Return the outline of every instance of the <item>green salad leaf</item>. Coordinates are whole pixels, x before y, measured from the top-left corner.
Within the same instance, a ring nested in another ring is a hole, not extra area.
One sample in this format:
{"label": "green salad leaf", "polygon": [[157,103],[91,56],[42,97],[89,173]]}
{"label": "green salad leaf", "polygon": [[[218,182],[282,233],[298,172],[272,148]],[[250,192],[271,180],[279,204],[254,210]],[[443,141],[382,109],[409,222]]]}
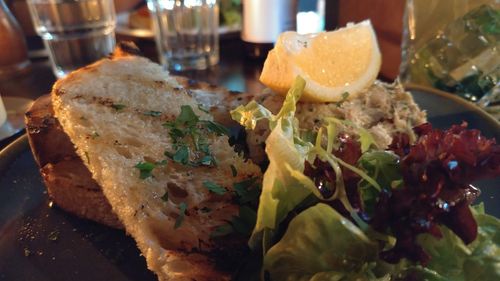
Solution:
{"label": "green salad leaf", "polygon": [[[231,223],[246,232],[255,218],[256,222],[249,243],[254,249],[261,245],[264,257],[263,268],[270,276],[272,281],[291,280],[388,280],[474,281],[485,280],[500,280],[500,219],[484,214],[482,207],[475,207],[472,212],[478,224],[478,238],[467,246],[450,230],[444,226],[439,226],[443,236],[439,239],[428,234],[420,234],[418,242],[431,257],[429,264],[423,266],[405,259],[394,265],[387,263],[379,258],[380,252],[388,250],[395,245],[395,237],[390,233],[380,233],[371,228],[367,222],[382,191],[390,192],[401,187],[403,182],[398,156],[392,152],[379,150],[370,132],[348,120],[342,120],[332,117],[324,117],[322,127],[317,130],[301,130],[295,117],[296,105],[305,86],[304,80],[298,77],[288,93],[281,109],[276,115],[254,101],[231,112],[232,118],[248,129],[253,129],[259,120],[268,120],[271,131],[266,143],[266,151],[269,161],[269,165],[264,175],[256,218],[252,212],[244,212]],[[331,152],[340,147],[337,139],[342,126],[354,129],[361,147],[362,155],[356,164],[347,163]],[[334,174],[335,193],[327,198],[323,198],[313,180],[304,174],[305,163],[316,166],[315,161],[328,164]],[[358,186],[364,213],[362,218],[358,209],[353,208],[347,197],[341,169],[348,169],[361,177]],[[328,205],[333,200],[340,200],[354,222],[344,217]],[[237,195],[242,198],[246,197],[247,191],[235,187]]]}
{"label": "green salad leaf", "polygon": [[460,238],[447,228],[443,226],[440,227],[443,236],[441,239],[437,239],[428,234],[422,234],[419,238],[419,242],[431,256],[431,260],[426,267],[427,272],[432,271],[444,279],[436,279],[434,280],[473,281],[500,280],[500,220],[492,216],[485,214],[482,205],[472,207],[473,214],[478,224],[478,236],[475,241],[468,245],[465,245]]}
{"label": "green salad leaf", "polygon": [[307,209],[298,215],[291,221],[283,238],[269,250],[264,258],[264,270],[269,271],[272,281],[293,280],[367,280],[371,277],[375,277],[371,271],[372,264],[377,258],[377,245],[371,241],[359,228],[328,205],[321,203]]}
{"label": "green salad leaf", "polygon": [[264,258],[264,270],[269,271],[272,281],[295,280],[408,280],[451,281],[487,281],[500,280],[500,220],[492,216],[486,215],[480,206],[474,207],[473,213],[478,223],[478,238],[469,245],[465,245],[460,238],[444,226],[439,227],[444,237],[438,239],[428,234],[420,235],[419,242],[431,256],[430,263],[425,266],[414,264],[406,260],[396,265],[388,264],[378,258],[379,247],[359,228],[328,205],[320,203],[307,209],[292,219],[285,234],[280,241],[270,248]]}
{"label": "green salad leaf", "polygon": [[305,82],[302,78],[298,77],[286,97],[282,107],[278,114],[274,115],[264,107],[253,101],[244,106],[240,106],[231,112],[232,118],[249,129],[253,129],[259,120],[267,119],[272,130],[266,142],[266,150],[269,160],[269,166],[263,178],[262,192],[260,196],[256,224],[249,244],[253,247],[259,245],[262,239],[262,232],[267,229],[275,229],[288,213],[309,195],[310,191],[290,175],[290,170],[302,172],[307,153],[311,146],[298,138],[299,133],[295,116],[296,104],[300,97],[305,86]]}
{"label": "green salad leaf", "polygon": [[[391,189],[399,187],[402,183],[402,177],[399,165],[399,156],[389,151],[374,150],[363,153],[358,161],[358,165],[372,178],[377,182],[382,189],[390,191]],[[370,215],[373,213],[380,191],[369,182],[363,179],[359,184],[359,190],[365,212]]]}

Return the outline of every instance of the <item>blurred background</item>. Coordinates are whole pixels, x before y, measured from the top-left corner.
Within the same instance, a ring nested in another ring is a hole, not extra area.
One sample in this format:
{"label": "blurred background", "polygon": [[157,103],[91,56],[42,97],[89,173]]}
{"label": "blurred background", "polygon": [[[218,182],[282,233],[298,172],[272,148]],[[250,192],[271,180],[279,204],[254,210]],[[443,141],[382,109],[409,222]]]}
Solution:
{"label": "blurred background", "polygon": [[[343,26],[349,21],[360,21],[370,17],[376,30],[383,56],[382,77],[390,80],[395,78],[398,72],[401,59],[400,50],[403,23],[404,1],[398,0],[371,0],[367,6],[367,1],[355,0],[299,0],[297,6],[297,31],[301,33],[307,33],[325,30],[332,30],[339,26]],[[115,6],[117,13],[117,27],[116,32],[117,40],[126,39],[135,41],[142,47],[147,49],[151,47],[148,41],[152,41],[153,37],[149,12],[143,0],[115,0]],[[42,42],[34,30],[28,8],[25,0],[4,0],[19,23],[26,38],[30,58],[35,58],[47,56]],[[241,28],[241,0],[220,0],[220,25],[225,28],[222,40],[226,38],[239,38],[239,32]]]}
{"label": "blurred background", "polygon": [[[275,17],[288,17],[294,14],[293,23],[281,29],[286,30],[292,26],[300,33],[311,33],[343,27],[349,22],[359,22],[366,19],[370,19],[375,29],[382,54],[382,64],[379,78],[386,81],[392,81],[399,76],[404,82],[410,82],[432,87],[454,93],[483,107],[489,106],[489,110],[500,116],[500,56],[499,52],[500,36],[500,0],[369,0],[219,0],[219,34],[221,50],[230,45],[239,46],[245,34],[242,7],[252,5]],[[116,40],[133,40],[147,56],[157,61],[155,41],[150,12],[144,0],[115,0],[116,16]],[[26,40],[29,60],[46,59],[48,55],[40,38],[34,31],[26,0],[0,0],[5,3],[17,20]],[[15,40],[9,39],[5,29],[0,36],[0,60],[1,67],[2,57],[6,60],[12,59],[14,54],[22,52],[22,48],[14,47]],[[242,48],[236,47],[238,54],[231,54],[248,63],[253,63],[252,58],[244,56]],[[273,42],[267,42],[267,49],[258,53],[262,61]],[[258,17],[252,23],[260,28],[268,26],[258,21]]]}

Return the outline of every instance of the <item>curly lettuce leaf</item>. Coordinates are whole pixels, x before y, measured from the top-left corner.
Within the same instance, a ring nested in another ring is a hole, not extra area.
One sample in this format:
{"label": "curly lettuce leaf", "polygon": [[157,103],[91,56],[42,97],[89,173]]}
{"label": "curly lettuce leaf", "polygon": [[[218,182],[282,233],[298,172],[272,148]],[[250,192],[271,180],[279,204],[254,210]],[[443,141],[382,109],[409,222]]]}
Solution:
{"label": "curly lettuce leaf", "polygon": [[[379,184],[382,189],[389,190],[396,188],[402,183],[402,177],[399,162],[399,156],[389,151],[372,150],[362,154],[362,155],[358,161],[358,166]],[[359,184],[359,190],[364,210],[367,215],[371,216],[373,213],[379,196],[380,190],[373,186],[373,184],[363,179]]]}
{"label": "curly lettuce leaf", "polygon": [[300,98],[305,87],[305,80],[299,76],[298,76],[289,90],[283,103],[282,107],[277,115],[272,114],[268,109],[254,101],[252,101],[246,105],[239,105],[236,109],[229,111],[232,119],[242,125],[247,129],[254,129],[258,121],[265,119],[269,120],[269,125],[271,129],[274,129],[278,120],[287,121],[291,125],[293,124],[295,119],[294,117],[296,109],[296,104]]}
{"label": "curly lettuce leaf", "polygon": [[268,251],[264,258],[264,269],[269,272],[273,281],[290,280],[343,280],[355,278],[368,281],[370,277],[374,277],[370,270],[371,264],[377,257],[377,245],[370,240],[359,228],[328,205],[320,203],[305,210],[292,220],[283,238]]}

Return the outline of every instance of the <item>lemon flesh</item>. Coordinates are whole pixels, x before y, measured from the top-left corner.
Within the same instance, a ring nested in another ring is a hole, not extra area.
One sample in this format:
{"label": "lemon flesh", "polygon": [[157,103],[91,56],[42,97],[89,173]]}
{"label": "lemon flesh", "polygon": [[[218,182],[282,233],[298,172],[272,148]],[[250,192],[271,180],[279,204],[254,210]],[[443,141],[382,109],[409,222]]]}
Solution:
{"label": "lemon flesh", "polygon": [[341,100],[343,93],[348,92],[351,98],[372,84],[376,78],[380,69],[381,55],[373,28],[369,20],[356,24],[349,24],[345,27],[331,32],[324,32],[316,34],[300,35],[295,32],[286,32],[281,34],[274,48],[268,55],[260,78],[261,82],[278,93],[285,94],[298,74],[306,80],[306,87],[302,99],[311,101],[324,102],[332,102]]}

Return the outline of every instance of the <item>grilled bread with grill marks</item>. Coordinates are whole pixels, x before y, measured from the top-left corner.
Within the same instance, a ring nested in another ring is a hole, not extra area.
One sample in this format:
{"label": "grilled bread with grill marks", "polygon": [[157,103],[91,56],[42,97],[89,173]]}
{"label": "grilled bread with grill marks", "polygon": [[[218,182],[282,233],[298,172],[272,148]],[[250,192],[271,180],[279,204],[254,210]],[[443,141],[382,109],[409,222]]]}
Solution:
{"label": "grilled bread with grill marks", "polygon": [[[51,95],[55,114],[65,132],[75,145],[77,153],[90,171],[128,233],[133,236],[147,261],[148,267],[156,273],[160,280],[227,280],[231,277],[228,272],[219,269],[216,256],[225,256],[227,252],[235,250],[234,245],[245,245],[244,241],[234,243],[229,239],[214,239],[211,234],[239,214],[239,206],[233,202],[233,184],[260,175],[260,169],[237,154],[229,144],[227,136],[206,135],[210,150],[217,162],[217,166],[188,166],[166,158],[163,152],[175,150],[172,137],[164,124],[175,120],[181,112],[182,106],[189,106],[200,119],[209,121],[214,118],[199,106],[192,94],[157,65],[144,58],[133,56],[107,58],[74,72],[55,84]],[[141,178],[141,171],[135,165],[145,162],[159,164],[148,178]],[[216,194],[205,187],[207,180],[228,190],[222,195]],[[152,116],[144,112],[162,112]],[[233,177],[233,167],[237,169],[237,175]]]}

